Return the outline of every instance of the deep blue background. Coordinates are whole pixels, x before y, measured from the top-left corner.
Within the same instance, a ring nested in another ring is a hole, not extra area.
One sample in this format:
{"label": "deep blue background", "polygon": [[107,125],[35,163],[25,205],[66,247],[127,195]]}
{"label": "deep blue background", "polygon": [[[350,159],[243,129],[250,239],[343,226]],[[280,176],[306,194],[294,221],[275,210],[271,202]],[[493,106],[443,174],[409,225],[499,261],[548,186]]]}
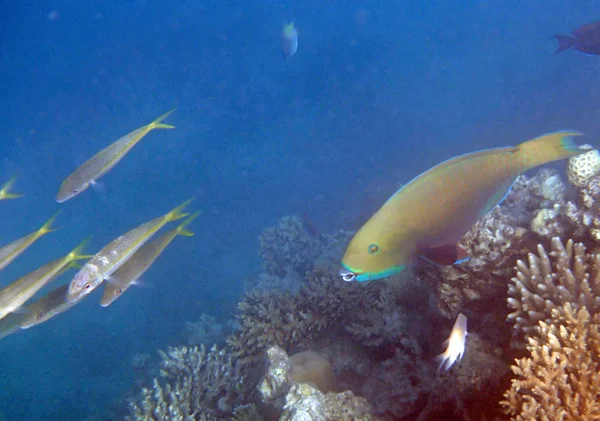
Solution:
{"label": "deep blue background", "polygon": [[[68,313],[40,326],[0,341],[0,411],[10,420],[78,420],[100,413],[130,385],[132,356],[182,342],[185,322],[197,319],[205,311],[222,320],[232,315],[245,276],[258,268],[257,239],[261,229],[285,215],[304,212],[325,231],[342,228],[352,229],[402,184],[439,161],[458,154],[494,146],[511,145],[551,130],[571,128],[585,132],[592,144],[599,130],[600,59],[568,51],[555,56],[553,34],[564,33],[599,17],[596,1],[450,2],[430,8],[422,0],[234,1],[15,1],[0,2],[0,183],[18,173],[17,191],[27,193],[24,199],[0,203],[0,244],[35,230],[59,208],[62,230],[44,237],[0,276],[0,286],[69,250],[91,233],[93,252],[125,231],[163,213],[192,195],[196,197],[193,207],[204,211],[191,227],[197,236],[177,240],[144,279],[149,288],[136,288],[109,308],[100,308],[98,292]],[[103,180],[105,194],[89,191],[60,206],[54,199],[61,181],[80,163],[121,136],[175,107],[179,109],[166,121],[177,126],[176,130],[152,132]],[[287,62],[279,49],[279,34],[284,22],[293,19],[300,34],[298,53]]]}

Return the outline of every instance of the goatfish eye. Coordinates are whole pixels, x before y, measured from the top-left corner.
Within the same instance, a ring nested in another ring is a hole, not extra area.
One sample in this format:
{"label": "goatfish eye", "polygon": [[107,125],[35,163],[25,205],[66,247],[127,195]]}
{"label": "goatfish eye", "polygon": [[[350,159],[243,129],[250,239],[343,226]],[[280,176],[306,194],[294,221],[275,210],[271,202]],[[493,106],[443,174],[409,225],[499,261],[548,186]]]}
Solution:
{"label": "goatfish eye", "polygon": [[356,275],[352,272],[342,267],[339,271],[339,274],[345,282],[352,282],[356,280]]}
{"label": "goatfish eye", "polygon": [[40,320],[43,318],[44,315],[45,314],[41,312],[37,314],[37,319]]}
{"label": "goatfish eye", "polygon": [[369,254],[376,254],[379,250],[379,246],[376,244],[370,244],[367,250]]}
{"label": "goatfish eye", "polygon": [[91,284],[90,283],[86,283],[84,286],[84,289],[87,290],[91,287]]}

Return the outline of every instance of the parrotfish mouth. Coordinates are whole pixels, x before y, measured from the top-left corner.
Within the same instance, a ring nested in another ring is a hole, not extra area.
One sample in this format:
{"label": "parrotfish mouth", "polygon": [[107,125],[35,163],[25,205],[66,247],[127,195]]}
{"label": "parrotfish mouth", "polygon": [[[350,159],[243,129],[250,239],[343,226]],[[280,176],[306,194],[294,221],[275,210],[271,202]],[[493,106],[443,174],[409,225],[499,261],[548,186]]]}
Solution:
{"label": "parrotfish mouth", "polygon": [[343,267],[341,267],[339,271],[339,274],[345,282],[352,282],[356,280],[356,274],[353,272]]}

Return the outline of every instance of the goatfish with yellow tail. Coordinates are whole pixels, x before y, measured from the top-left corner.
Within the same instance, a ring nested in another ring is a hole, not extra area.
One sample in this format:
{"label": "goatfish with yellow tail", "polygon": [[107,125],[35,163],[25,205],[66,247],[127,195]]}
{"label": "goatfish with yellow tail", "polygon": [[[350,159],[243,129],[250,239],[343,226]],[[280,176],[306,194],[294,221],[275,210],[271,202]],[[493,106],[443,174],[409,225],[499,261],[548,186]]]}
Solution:
{"label": "goatfish with yellow tail", "polygon": [[66,297],[68,289],[68,284],[57,287],[47,294],[26,307],[26,313],[22,315],[17,325],[22,329],[26,329],[42,323],[68,310],[79,302],[69,302]]}
{"label": "goatfish with yellow tail", "polygon": [[419,256],[439,264],[449,265],[468,257],[467,252],[456,245],[466,232],[482,217],[501,202],[517,176],[543,164],[576,156],[587,151],[576,146],[573,137],[581,134],[574,131],[562,131],[544,135],[514,147],[496,148],[462,155],[446,161],[421,174],[397,191],[359,230],[351,240],[342,258],[339,274],[344,280],[361,282],[380,279],[402,271]]}
{"label": "goatfish with yellow tail", "polygon": [[86,240],[66,255],[42,266],[17,280],[0,291],[0,319],[19,308],[42,288],[63,272],[64,268],[74,261],[88,258],[91,256],[82,255],[81,252],[87,240]]}
{"label": "goatfish with yellow tail", "polygon": [[44,225],[34,232],[18,239],[0,248],[0,270],[4,269],[11,263],[36,241],[45,234],[58,230],[58,228],[53,228],[52,225],[59,213],[57,213],[49,219]]}
{"label": "goatfish with yellow tail", "polygon": [[80,269],[70,283],[67,294],[67,301],[72,302],[77,301],[90,293],[102,283],[104,279],[108,279],[116,271],[158,231],[169,222],[186,217],[188,214],[181,211],[191,202],[191,198],[166,214],[143,224],[129,231],[111,242],[103,248]]}
{"label": "goatfish with yellow tail", "polygon": [[24,196],[23,194],[19,194],[11,193],[10,191],[12,188],[16,180],[16,177],[12,177],[0,190],[0,200],[14,199],[19,198]]}
{"label": "goatfish with yellow tail", "polygon": [[186,226],[199,215],[199,211],[189,217],[181,223],[178,227],[163,234],[156,240],[141,247],[121,268],[111,275],[109,282],[106,282],[103,295],[100,302],[102,307],[107,307],[117,299],[146,272],[172,241],[178,236],[193,236],[194,233],[186,229]]}
{"label": "goatfish with yellow tail", "polygon": [[171,110],[150,123],[135,130],[124,136],[89,159],[78,168],[62,182],[56,198],[57,202],[62,203],[72,198],[86,190],[89,186],[95,184],[97,180],[110,170],[143,138],[151,131],[155,129],[171,129],[175,127],[161,122],[176,110]]}

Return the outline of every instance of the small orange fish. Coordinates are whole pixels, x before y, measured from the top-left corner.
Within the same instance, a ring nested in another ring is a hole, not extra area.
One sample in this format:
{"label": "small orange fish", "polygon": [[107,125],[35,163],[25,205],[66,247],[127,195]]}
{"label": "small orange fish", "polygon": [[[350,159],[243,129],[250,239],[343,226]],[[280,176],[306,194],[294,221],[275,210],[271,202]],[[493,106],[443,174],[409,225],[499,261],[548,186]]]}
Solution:
{"label": "small orange fish", "polygon": [[478,220],[501,202],[517,176],[540,165],[578,155],[587,151],[577,147],[572,138],[581,134],[573,131],[562,131],[545,135],[523,143],[515,147],[496,148],[462,155],[443,162],[415,178],[399,190],[363,225],[352,239],[342,259],[339,274],[346,281],[366,281],[379,279],[400,272],[418,256],[440,264],[450,264],[467,257],[467,253],[456,245],[460,239]]}

